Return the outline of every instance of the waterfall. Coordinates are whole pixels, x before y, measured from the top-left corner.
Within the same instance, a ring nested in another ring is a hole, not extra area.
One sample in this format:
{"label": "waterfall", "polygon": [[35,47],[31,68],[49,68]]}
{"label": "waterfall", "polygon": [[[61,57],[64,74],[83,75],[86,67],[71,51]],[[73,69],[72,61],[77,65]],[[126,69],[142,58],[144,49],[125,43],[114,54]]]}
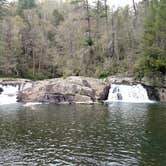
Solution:
{"label": "waterfall", "polygon": [[128,85],[116,84],[112,84],[110,89],[109,91],[108,100],[106,101],[110,102],[114,101],[123,102],[128,102],[139,103],[152,102],[149,98],[146,90],[141,84],[133,85]]}
{"label": "waterfall", "polygon": [[28,83],[23,82],[25,83],[15,83],[17,84],[11,83],[13,84],[9,83],[0,83],[0,105],[11,104],[17,103],[17,95],[20,90],[22,90],[32,87],[32,83],[28,82]]}
{"label": "waterfall", "polygon": [[11,104],[16,103],[17,99],[17,92],[19,88],[19,87],[18,85],[12,86],[14,85],[0,85],[0,88],[2,92],[1,91],[0,98],[0,105],[7,104]]}

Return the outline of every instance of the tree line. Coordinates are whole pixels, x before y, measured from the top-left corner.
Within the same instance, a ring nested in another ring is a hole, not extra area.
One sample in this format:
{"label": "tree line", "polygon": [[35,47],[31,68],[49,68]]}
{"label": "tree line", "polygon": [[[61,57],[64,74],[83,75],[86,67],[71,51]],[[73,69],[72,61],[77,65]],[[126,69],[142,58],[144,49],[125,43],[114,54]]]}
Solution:
{"label": "tree line", "polygon": [[143,0],[137,3],[133,0],[133,6],[120,7],[116,9],[109,6],[107,0],[96,0],[92,3],[88,0],[71,0],[64,2],[47,0],[40,2],[33,0],[20,0],[9,3],[5,0],[0,0],[0,76],[7,76],[28,78],[35,79],[40,79],[58,77],[73,75],[78,75],[98,77],[102,78],[111,75],[119,73],[124,73],[127,75],[134,75],[140,78],[146,76],[153,76],[153,73],[158,73],[162,75],[166,74],[166,0]]}

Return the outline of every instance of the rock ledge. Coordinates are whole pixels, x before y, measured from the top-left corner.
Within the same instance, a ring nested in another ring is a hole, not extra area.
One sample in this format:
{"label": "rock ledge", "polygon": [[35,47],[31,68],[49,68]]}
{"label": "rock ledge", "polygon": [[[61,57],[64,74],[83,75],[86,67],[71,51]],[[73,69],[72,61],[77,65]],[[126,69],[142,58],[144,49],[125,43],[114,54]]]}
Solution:
{"label": "rock ledge", "polygon": [[67,79],[59,78],[51,79],[47,80],[39,81],[34,82],[33,86],[20,92],[18,96],[18,100],[22,102],[40,102],[57,103],[55,104],[64,103],[70,103],[68,104],[75,103],[86,103],[90,104],[96,102],[100,100],[106,100],[108,96],[109,90],[109,84],[101,80],[93,78],[85,77],[80,77],[73,76],[69,77],[65,78]]}

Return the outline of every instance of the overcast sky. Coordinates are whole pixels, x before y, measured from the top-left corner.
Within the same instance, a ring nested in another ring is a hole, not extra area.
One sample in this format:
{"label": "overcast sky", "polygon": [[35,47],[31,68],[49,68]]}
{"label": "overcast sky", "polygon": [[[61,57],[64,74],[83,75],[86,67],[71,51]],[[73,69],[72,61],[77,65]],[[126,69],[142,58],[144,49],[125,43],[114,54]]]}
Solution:
{"label": "overcast sky", "polygon": [[[118,6],[132,5],[133,1],[134,0],[107,0],[108,2],[108,4],[112,5],[110,6],[115,6],[116,9]],[[135,2],[139,2],[141,0],[135,0]],[[12,1],[14,0],[7,0],[11,2]],[[89,0],[92,1],[96,1],[94,0]],[[59,1],[61,0],[58,0]],[[66,0],[64,0],[64,1],[65,1]],[[56,1],[56,0],[55,0],[55,1]]]}
{"label": "overcast sky", "polygon": [[[132,5],[133,1],[134,0],[108,0],[108,3],[112,5],[110,6],[115,6],[115,7],[128,5]],[[139,2],[141,0],[135,0],[135,2]]]}

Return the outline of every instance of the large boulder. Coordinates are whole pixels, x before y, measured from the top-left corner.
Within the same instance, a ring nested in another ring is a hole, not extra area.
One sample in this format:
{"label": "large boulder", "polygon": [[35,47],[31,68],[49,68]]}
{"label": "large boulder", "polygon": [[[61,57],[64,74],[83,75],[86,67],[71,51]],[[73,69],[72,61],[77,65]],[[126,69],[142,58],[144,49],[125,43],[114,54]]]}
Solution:
{"label": "large boulder", "polygon": [[73,83],[77,83],[75,84],[79,83],[81,86],[88,87],[93,90],[95,94],[95,98],[98,100],[106,100],[108,96],[110,86],[109,85],[109,84],[102,80],[94,78],[86,77],[82,77],[70,76],[72,77],[68,77],[66,80]]}
{"label": "large boulder", "polygon": [[33,88],[29,88],[19,93],[18,100],[21,101],[41,102],[58,103],[93,103],[98,101],[99,100],[106,100],[109,92],[109,85],[103,81],[98,79],[85,77],[79,77],[74,76],[70,77],[65,78],[67,79],[60,78],[34,82]]}
{"label": "large boulder", "polygon": [[45,92],[46,87],[45,87],[48,83],[48,81],[46,80],[44,81],[39,81],[33,82],[33,86],[22,90],[23,91],[20,91],[17,97],[17,98],[19,102],[22,101],[37,101],[42,100],[43,96]]}

